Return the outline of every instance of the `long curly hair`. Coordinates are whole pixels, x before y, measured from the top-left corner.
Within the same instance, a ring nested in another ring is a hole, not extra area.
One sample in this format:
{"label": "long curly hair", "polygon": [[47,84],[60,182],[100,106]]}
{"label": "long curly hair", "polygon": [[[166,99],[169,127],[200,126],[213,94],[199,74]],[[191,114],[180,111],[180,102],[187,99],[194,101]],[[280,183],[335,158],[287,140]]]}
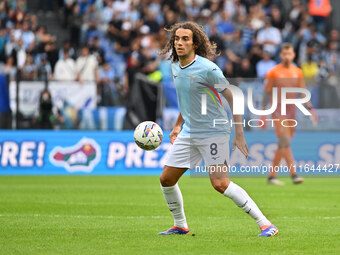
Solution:
{"label": "long curly hair", "polygon": [[198,55],[210,59],[221,54],[216,51],[216,43],[210,42],[209,37],[203,32],[203,27],[193,22],[186,22],[182,23],[177,23],[172,26],[168,29],[164,28],[167,32],[170,32],[170,39],[167,43],[164,48],[158,55],[165,55],[171,51],[171,54],[168,60],[171,60],[176,63],[179,59],[174,46],[176,31],[181,28],[191,30],[193,34],[193,43],[196,47],[195,52]]}

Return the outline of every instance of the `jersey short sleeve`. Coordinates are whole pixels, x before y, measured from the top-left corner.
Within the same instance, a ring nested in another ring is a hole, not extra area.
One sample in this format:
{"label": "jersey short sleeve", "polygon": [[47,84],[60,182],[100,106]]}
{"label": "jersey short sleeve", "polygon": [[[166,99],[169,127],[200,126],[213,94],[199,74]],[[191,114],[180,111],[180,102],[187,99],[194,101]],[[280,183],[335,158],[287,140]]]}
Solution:
{"label": "jersey short sleeve", "polygon": [[220,68],[216,66],[217,67],[210,68],[207,73],[207,79],[209,84],[214,87],[215,90],[220,93],[221,92],[225,90],[227,88],[216,88],[215,85],[218,84],[224,84],[229,85],[229,83],[227,79],[225,77],[223,73]]}

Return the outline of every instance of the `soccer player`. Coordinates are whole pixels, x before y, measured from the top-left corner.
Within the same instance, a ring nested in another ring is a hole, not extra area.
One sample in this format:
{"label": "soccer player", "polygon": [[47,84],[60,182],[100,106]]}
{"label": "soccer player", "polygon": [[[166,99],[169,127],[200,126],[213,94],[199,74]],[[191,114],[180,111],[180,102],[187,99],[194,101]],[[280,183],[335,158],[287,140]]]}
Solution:
{"label": "soccer player", "polygon": [[[217,65],[206,58],[216,56],[216,45],[211,43],[201,27],[193,22],[177,23],[167,30],[170,34],[170,39],[160,54],[164,55],[169,54],[172,61],[172,73],[179,102],[180,113],[170,136],[170,140],[173,144],[170,151],[162,173],[160,177],[161,188],[169,209],[174,217],[174,227],[160,233],[160,235],[181,234],[188,235],[189,231],[184,211],[182,194],[177,183],[180,178],[186,171],[199,163],[202,157],[209,168],[209,174],[212,185],[218,192],[233,200],[235,204],[251,216],[256,221],[262,233],[258,236],[272,236],[278,233],[278,229],[266,218],[244,189],[229,180],[227,168],[229,161],[229,146],[230,124],[219,125],[213,126],[213,119],[228,119],[222,104],[218,92],[226,98],[232,110],[233,107],[233,98],[229,89],[222,89],[214,88],[216,84],[229,84]],[[237,146],[243,154],[248,158],[248,150],[245,140],[242,125],[235,125],[236,135],[233,141],[233,151]],[[206,108],[203,112],[201,101],[202,95],[207,95],[206,100]],[[241,123],[242,115],[233,115],[235,123]],[[222,167],[223,171],[216,171],[218,167]]]}
{"label": "soccer player", "polygon": [[[284,183],[276,178],[277,170],[282,159],[284,159],[289,167],[291,176],[294,184],[303,183],[304,179],[297,176],[296,169],[294,165],[294,159],[290,145],[291,138],[294,136],[295,114],[295,105],[291,104],[286,106],[286,111],[287,115],[281,117],[281,88],[288,87],[293,87],[306,88],[302,70],[294,65],[293,61],[295,57],[295,53],[292,45],[288,43],[284,43],[281,47],[280,58],[281,56],[281,63],[280,63],[267,72],[262,105],[265,109],[272,94],[272,90],[274,87],[278,89],[278,104],[276,109],[272,115],[274,122],[276,133],[278,137],[278,146],[273,159],[273,170],[269,173],[268,182],[269,184],[284,185]],[[296,98],[296,93],[288,93],[286,98]],[[315,117],[315,113],[312,109],[311,103],[309,102],[305,104],[312,112]],[[282,121],[286,119],[284,126],[282,125]]]}

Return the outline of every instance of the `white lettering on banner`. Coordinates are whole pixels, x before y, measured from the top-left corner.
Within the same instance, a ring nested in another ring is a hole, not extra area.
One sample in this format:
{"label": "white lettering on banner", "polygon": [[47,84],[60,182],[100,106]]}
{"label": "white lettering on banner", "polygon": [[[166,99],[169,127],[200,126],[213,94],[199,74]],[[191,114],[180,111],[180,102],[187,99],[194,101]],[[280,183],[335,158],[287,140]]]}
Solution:
{"label": "white lettering on banner", "polygon": [[126,151],[126,148],[124,144],[119,142],[111,142],[109,146],[109,150],[108,154],[107,163],[108,167],[114,167],[117,161],[123,159],[125,155]]}
{"label": "white lettering on banner", "polygon": [[45,142],[28,141],[24,141],[20,144],[12,141],[7,141],[2,143],[2,147],[0,143],[0,166],[5,168],[6,167],[27,167],[27,168],[36,166],[41,167],[44,165],[45,146]]}
{"label": "white lettering on banner", "polygon": [[151,151],[146,151],[142,150],[133,143],[129,143],[125,144],[120,142],[111,142],[109,145],[107,160],[107,166],[110,168],[114,168],[119,161],[123,161],[125,168],[163,168],[168,154],[171,147],[171,143],[162,143],[160,147],[155,150]]}
{"label": "white lettering on banner", "polygon": [[339,164],[340,162],[340,144],[335,145],[331,144],[323,144],[319,149],[319,158],[322,160],[318,161],[319,166],[320,165],[335,164]]}
{"label": "white lettering on banner", "polygon": [[31,167],[34,165],[33,156],[33,151],[36,147],[36,143],[34,142],[23,142],[21,146],[21,149],[19,162],[20,166],[25,167]]}
{"label": "white lettering on banner", "polygon": [[1,165],[4,167],[8,166],[9,163],[12,167],[16,167],[18,164],[17,159],[16,157],[19,151],[19,146],[14,142],[4,142],[3,145],[2,156],[1,161]]}
{"label": "white lettering on banner", "polygon": [[139,148],[135,143],[128,143],[127,146],[127,151],[125,161],[125,166],[129,168],[130,168],[134,165],[136,167],[140,168],[143,166],[141,157],[142,157],[144,151]]}
{"label": "white lettering on banner", "polygon": [[149,168],[157,168],[158,166],[158,160],[157,162],[158,157],[158,153],[154,151],[145,151],[144,156],[144,167]]}
{"label": "white lettering on banner", "polygon": [[38,157],[36,161],[37,166],[41,167],[41,165],[42,167],[44,163],[43,159],[45,151],[45,147],[46,147],[44,142],[39,142],[38,147],[37,157]]}

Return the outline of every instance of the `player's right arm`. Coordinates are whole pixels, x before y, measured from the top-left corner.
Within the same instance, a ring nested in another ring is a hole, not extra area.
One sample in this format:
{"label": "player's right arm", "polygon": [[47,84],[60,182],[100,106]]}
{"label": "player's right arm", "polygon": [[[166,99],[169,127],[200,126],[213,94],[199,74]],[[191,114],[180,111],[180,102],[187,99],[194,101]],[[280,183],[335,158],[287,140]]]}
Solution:
{"label": "player's right arm", "polygon": [[181,112],[180,112],[177,119],[174,127],[172,131],[169,136],[170,138],[170,142],[173,144],[178,135],[181,130],[182,125],[184,121],[184,120],[182,116]]}

